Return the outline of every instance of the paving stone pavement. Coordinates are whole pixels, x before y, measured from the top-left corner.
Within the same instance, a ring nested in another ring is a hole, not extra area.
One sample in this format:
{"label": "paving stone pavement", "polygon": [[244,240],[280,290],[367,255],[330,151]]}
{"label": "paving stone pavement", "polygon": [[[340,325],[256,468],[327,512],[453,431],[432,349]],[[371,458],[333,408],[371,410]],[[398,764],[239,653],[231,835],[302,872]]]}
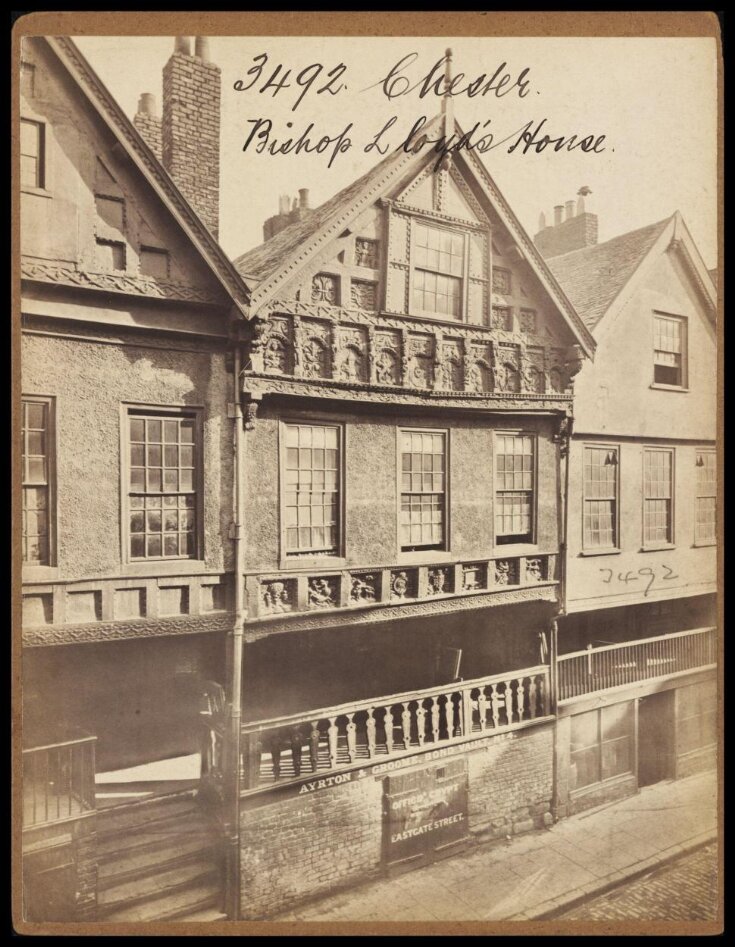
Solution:
{"label": "paving stone pavement", "polygon": [[[453,857],[393,878],[384,877],[306,904],[271,919],[277,921],[503,921],[559,917],[582,898],[592,898],[631,876],[640,876],[712,840],[716,837],[717,783],[715,772],[706,772],[676,781],[668,781],[646,787],[634,796],[580,813],[547,828],[510,839],[479,845]],[[632,889],[631,898],[641,919],[660,919],[659,906],[672,901],[672,887],[665,880],[652,889],[651,916],[647,915],[646,888]],[[692,878],[700,903],[712,903],[711,884],[695,859]],[[689,915],[685,919],[698,920],[702,917]]]}
{"label": "paving stone pavement", "polygon": [[570,911],[557,915],[557,919],[601,921],[656,920],[668,921],[673,920],[715,920],[717,916],[717,845],[710,844],[688,855],[683,855],[674,862],[658,868]]}

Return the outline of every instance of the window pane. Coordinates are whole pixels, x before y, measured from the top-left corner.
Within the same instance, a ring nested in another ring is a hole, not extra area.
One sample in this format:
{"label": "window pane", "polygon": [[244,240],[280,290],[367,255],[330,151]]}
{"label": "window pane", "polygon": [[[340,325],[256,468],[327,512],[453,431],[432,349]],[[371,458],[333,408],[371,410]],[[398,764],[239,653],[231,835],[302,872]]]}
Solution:
{"label": "window pane", "polygon": [[531,542],[533,531],[534,475],[534,439],[527,435],[497,435],[495,464],[496,474],[496,538],[499,543],[508,542]]}
{"label": "window pane", "polygon": [[337,428],[313,425],[285,425],[284,437],[285,449],[285,478],[288,489],[284,495],[283,521],[286,526],[286,548],[288,553],[307,552],[335,554],[337,550],[337,528],[324,528],[337,525],[339,452]]}
{"label": "window pane", "polygon": [[[160,418],[144,416],[129,418],[130,448],[129,482],[130,486],[130,554],[132,558],[190,558],[196,555],[194,482],[195,448],[193,441],[194,420],[186,417]],[[187,530],[188,539],[181,539],[182,530]],[[177,446],[183,441],[188,441],[186,448]]]}
{"label": "window pane", "polygon": [[22,404],[21,442],[22,450],[22,561],[39,565],[47,565],[50,561],[49,538],[49,485],[48,442],[49,405],[44,402],[24,400]]}
{"label": "window pane", "polygon": [[671,500],[673,491],[672,476],[672,453],[668,451],[655,451],[649,450],[644,452],[644,541],[651,544],[672,542],[672,507]]}
{"label": "window pane", "polygon": [[445,437],[444,433],[422,432],[402,432],[400,439],[401,446],[402,492],[399,528],[403,548],[422,547],[441,547],[444,541],[445,478],[443,473],[445,466]]}

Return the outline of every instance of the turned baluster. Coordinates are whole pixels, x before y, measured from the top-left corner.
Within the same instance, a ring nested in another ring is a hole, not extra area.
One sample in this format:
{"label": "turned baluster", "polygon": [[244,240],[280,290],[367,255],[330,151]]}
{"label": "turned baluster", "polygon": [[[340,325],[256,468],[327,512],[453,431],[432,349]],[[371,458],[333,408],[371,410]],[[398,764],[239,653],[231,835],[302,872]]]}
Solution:
{"label": "turned baluster", "polygon": [[529,697],[529,711],[531,719],[534,719],[537,715],[537,688],[535,676],[531,676],[530,680],[528,693]]}
{"label": "turned baluster", "polygon": [[392,707],[385,707],[384,720],[384,726],[386,751],[389,756],[393,751],[393,733],[394,723]]}
{"label": "turned baluster", "polygon": [[517,685],[516,704],[518,715],[518,721],[521,722],[524,716],[524,691],[523,678],[518,678]]}
{"label": "turned baluster", "polygon": [[366,728],[367,750],[368,757],[371,758],[375,755],[376,741],[376,722],[374,718],[374,708],[370,707],[367,711]]}
{"label": "turned baluster", "polygon": [[309,741],[309,750],[312,772],[316,772],[318,768],[318,757],[320,736],[319,725],[319,721],[313,721],[311,727]]}
{"label": "turned baluster", "polygon": [[544,716],[548,716],[550,712],[550,699],[549,690],[546,677],[540,677],[539,685],[541,692],[541,698],[543,713]]}
{"label": "turned baluster", "polygon": [[471,688],[464,688],[460,694],[460,703],[457,709],[459,717],[458,724],[454,731],[454,736],[468,735],[472,732],[473,724],[473,717],[471,693]]}
{"label": "turned baluster", "polygon": [[501,703],[497,685],[491,684],[490,687],[491,712],[493,721],[493,726],[496,730],[500,725],[500,709]]}
{"label": "turned baluster", "polygon": [[426,710],[423,705],[423,701],[419,700],[417,706],[416,713],[417,733],[418,745],[423,746],[425,739],[425,722]]}
{"label": "turned baluster", "polygon": [[292,731],[290,741],[292,758],[294,773],[296,777],[300,776],[302,765],[302,735],[299,727],[295,727]]}
{"label": "turned baluster", "polygon": [[354,762],[356,755],[356,725],[354,722],[354,712],[346,714],[347,718],[346,733],[348,758],[349,762]]}
{"label": "turned baluster", "polygon": [[510,680],[505,680],[505,706],[507,721],[507,725],[511,725],[513,722],[513,694]]}
{"label": "turned baluster", "polygon": [[329,725],[327,733],[328,737],[330,768],[336,768],[338,756],[338,742],[339,730],[336,721],[338,717],[328,717]]}
{"label": "turned baluster", "polygon": [[433,742],[438,742],[440,738],[440,709],[441,711],[439,700],[442,695],[439,695],[432,700],[431,711],[431,721]]}
{"label": "turned baluster", "polygon": [[410,701],[400,705],[403,709],[401,713],[401,717],[402,733],[404,747],[407,751],[410,747],[411,718]]}
{"label": "turned baluster", "polygon": [[488,702],[484,687],[480,685],[478,692],[477,707],[478,705],[479,725],[481,731],[485,730],[487,725],[487,708]]}

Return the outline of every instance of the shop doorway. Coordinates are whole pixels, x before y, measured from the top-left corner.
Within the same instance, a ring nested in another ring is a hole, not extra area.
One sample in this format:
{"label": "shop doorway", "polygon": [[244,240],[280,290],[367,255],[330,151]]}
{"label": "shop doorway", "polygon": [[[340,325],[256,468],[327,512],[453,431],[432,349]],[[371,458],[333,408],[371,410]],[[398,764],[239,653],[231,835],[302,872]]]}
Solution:
{"label": "shop doorway", "polygon": [[675,763],[674,741],[675,733],[674,700],[675,692],[671,690],[640,698],[638,705],[638,781],[639,787],[650,785],[674,777]]}

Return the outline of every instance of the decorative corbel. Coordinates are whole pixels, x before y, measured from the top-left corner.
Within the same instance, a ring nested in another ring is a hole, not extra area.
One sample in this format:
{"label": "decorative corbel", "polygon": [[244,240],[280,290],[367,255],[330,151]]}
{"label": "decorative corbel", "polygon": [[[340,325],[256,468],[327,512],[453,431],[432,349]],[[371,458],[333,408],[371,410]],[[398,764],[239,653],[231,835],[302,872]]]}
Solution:
{"label": "decorative corbel", "polygon": [[255,423],[257,419],[258,411],[262,396],[251,393],[246,393],[246,399],[243,404],[243,422],[244,430],[251,431],[255,429]]}
{"label": "decorative corbel", "polygon": [[568,456],[570,443],[572,435],[574,418],[570,415],[564,415],[560,418],[558,431],[553,437],[553,442],[559,446],[560,450],[560,455],[563,459]]}

